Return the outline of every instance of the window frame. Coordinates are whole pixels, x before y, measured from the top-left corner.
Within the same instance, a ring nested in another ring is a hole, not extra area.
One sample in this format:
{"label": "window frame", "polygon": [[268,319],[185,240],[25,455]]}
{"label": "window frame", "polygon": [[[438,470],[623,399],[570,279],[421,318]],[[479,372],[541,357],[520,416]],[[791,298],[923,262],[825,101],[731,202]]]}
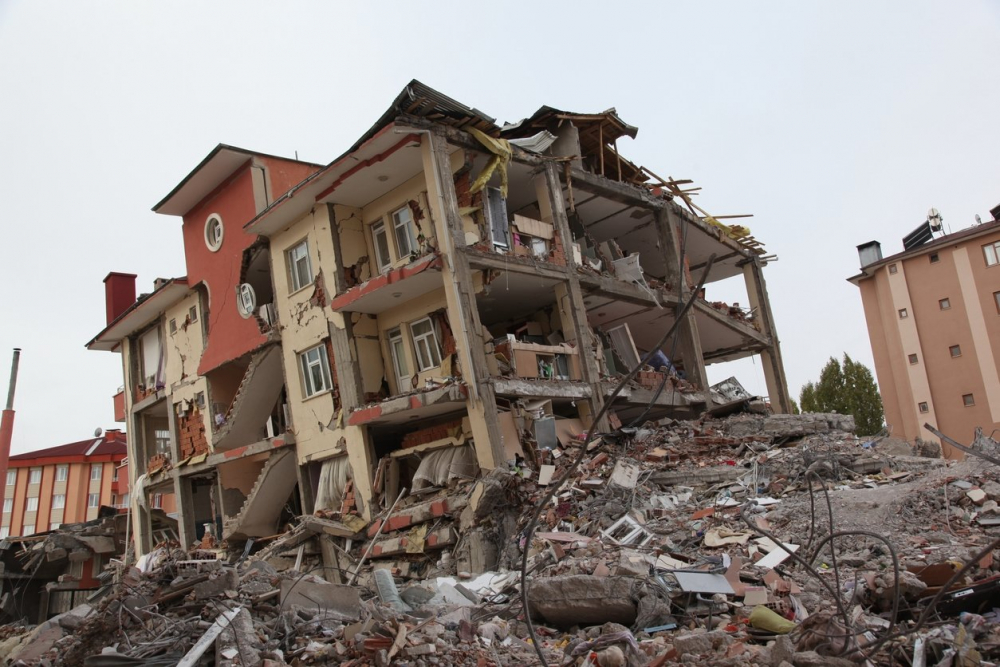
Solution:
{"label": "window frame", "polygon": [[99,508],[100,504],[100,494],[96,493],[88,493],[87,504],[88,509]]}
{"label": "window frame", "polygon": [[65,508],[66,494],[54,494],[52,498],[52,505],[51,509],[56,510]]}
{"label": "window frame", "polygon": [[411,388],[405,385],[410,381],[412,376],[408,370],[407,360],[405,354],[405,341],[401,325],[386,332],[386,339],[397,384],[397,392],[402,393]]}
{"label": "window frame", "polygon": [[[425,372],[441,366],[442,361],[441,349],[433,322],[430,317],[425,317],[408,324],[412,340],[418,372]],[[424,361],[432,362],[433,358],[423,360],[421,352],[426,351],[430,357],[436,357],[436,363],[425,366]],[[425,324],[429,330],[425,333],[417,333],[416,328]],[[427,344],[428,339],[433,340],[433,345]]]}
{"label": "window frame", "polygon": [[42,468],[30,468],[29,473],[28,486],[33,485],[40,484],[42,479]]}
{"label": "window frame", "polygon": [[[312,274],[311,257],[309,251],[309,242],[307,237],[290,246],[285,252],[285,258],[288,271],[290,294],[297,292],[312,284]],[[304,261],[305,271],[305,276],[300,275],[299,268]],[[303,250],[301,256],[297,256],[297,252],[301,249]]]}
{"label": "window frame", "polygon": [[927,402],[919,402],[918,404],[918,408],[919,412],[924,414],[929,413],[929,406]]}
{"label": "window frame", "polygon": [[929,262],[932,263],[936,263],[940,262],[940,258],[939,253],[935,252],[936,253],[931,253],[929,256]]}
{"label": "window frame", "polygon": [[90,473],[90,481],[101,481],[103,474],[103,464],[91,464]]}
{"label": "window frame", "polygon": [[198,308],[196,305],[192,305],[188,311],[188,319],[190,323],[198,322]]}
{"label": "window frame", "polygon": [[[383,219],[379,219],[370,226],[373,247],[374,249],[376,266],[380,275],[392,270],[393,265],[393,260],[391,244],[389,238],[387,226]],[[385,246],[384,251],[387,255],[382,258],[382,250],[379,245],[379,237],[383,238],[385,242]]]}
{"label": "window frame", "polygon": [[4,498],[2,509],[2,513],[7,514],[12,513],[13,509],[13,503],[14,499],[12,497]]}
{"label": "window frame", "polygon": [[60,464],[56,466],[56,471],[55,482],[64,482],[68,481],[69,464]]}
{"label": "window frame", "polygon": [[985,244],[982,247],[985,262],[987,267],[991,267],[1000,265],[1000,240]]}
{"label": "window frame", "polygon": [[[311,398],[333,389],[332,376],[325,341],[319,344],[301,352],[298,355],[304,398]],[[324,385],[321,389],[313,386],[313,377],[311,372],[316,365],[320,367],[321,371],[320,375]],[[314,360],[310,360],[309,355],[314,352],[319,356]]]}
{"label": "window frame", "polygon": [[176,318],[170,318],[168,325],[168,330],[170,335],[175,335],[177,331],[177,327]]}
{"label": "window frame", "polygon": [[212,213],[207,216],[204,229],[204,238],[207,248],[212,252],[218,252],[223,244],[225,235],[223,222],[221,216],[217,213]]}
{"label": "window frame", "polygon": [[917,354],[916,353],[912,353],[908,355],[908,361],[910,365],[917,365],[919,362],[919,358]]}
{"label": "window frame", "polygon": [[889,274],[896,274],[898,271],[898,267],[896,263],[893,263],[888,266],[888,270]]}
{"label": "window frame", "polygon": [[151,506],[156,509],[162,509],[162,505],[163,495],[162,493],[155,493],[152,499]]}
{"label": "window frame", "polygon": [[899,319],[905,319],[909,316],[907,308],[902,308],[898,310],[898,315]]}
{"label": "window frame", "polygon": [[27,497],[26,499],[25,512],[37,512],[39,504],[39,499],[36,495],[31,497]]}
{"label": "window frame", "polygon": [[17,473],[17,469],[7,470],[6,482],[5,486],[12,486],[16,485]]}
{"label": "window frame", "polygon": [[950,298],[946,297],[938,300],[939,305],[939,310],[951,310]]}
{"label": "window frame", "polygon": [[993,293],[994,299],[998,314],[1000,314],[1000,291]]}
{"label": "window frame", "polygon": [[964,407],[974,407],[975,403],[974,394],[970,393],[968,394],[963,394],[962,397]]}
{"label": "window frame", "polygon": [[[510,250],[512,244],[512,237],[507,206],[507,200],[503,197],[500,188],[486,187],[485,192],[483,209],[489,230],[490,239],[494,249]],[[502,210],[502,220],[495,220],[495,213],[499,215]],[[497,239],[497,232],[501,233],[502,239]],[[494,211],[494,207],[499,210]]]}
{"label": "window frame", "polygon": [[29,536],[35,533],[36,524],[32,523],[33,524],[25,524],[23,527],[22,532],[24,536]]}
{"label": "window frame", "polygon": [[[393,234],[396,245],[396,252],[399,259],[408,258],[419,251],[419,245],[415,229],[415,222],[412,211],[409,205],[407,204],[391,212],[389,216],[393,229]],[[400,214],[405,212],[406,221],[403,221]],[[405,238],[401,238],[400,232],[405,230]],[[404,242],[407,247],[407,252],[403,250]]]}
{"label": "window frame", "polygon": [[958,358],[962,356],[962,353],[960,344],[957,344],[949,346],[949,353],[952,358]]}

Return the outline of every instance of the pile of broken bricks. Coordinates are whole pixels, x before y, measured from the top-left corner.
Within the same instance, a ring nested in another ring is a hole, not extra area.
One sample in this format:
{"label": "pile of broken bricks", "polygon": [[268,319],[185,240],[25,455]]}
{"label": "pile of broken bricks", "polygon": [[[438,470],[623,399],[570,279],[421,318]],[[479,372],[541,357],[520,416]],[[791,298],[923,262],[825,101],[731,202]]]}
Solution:
{"label": "pile of broken bricks", "polygon": [[[533,452],[534,465],[523,463],[406,498],[368,523],[351,512],[304,517],[284,535],[231,565],[163,547],[121,574],[113,592],[92,610],[78,609],[24,634],[9,630],[0,652],[14,659],[24,647],[34,646],[33,662],[80,665],[87,656],[112,653],[118,664],[194,664],[213,655],[219,665],[537,665],[536,648],[550,665],[891,665],[989,665],[1000,654],[1000,562],[990,548],[1000,521],[1000,471],[976,461],[952,462],[884,451],[878,442],[854,437],[851,418],[838,415],[775,416],[737,415],[721,420],[671,421],[627,432],[590,446],[574,475],[559,483],[583,442]],[[554,484],[560,484],[530,539],[524,530],[539,499]],[[528,610],[521,606],[520,563],[527,550]],[[874,528],[882,540],[853,533],[824,544],[829,533]],[[525,619],[529,612],[539,644],[532,644]]]}

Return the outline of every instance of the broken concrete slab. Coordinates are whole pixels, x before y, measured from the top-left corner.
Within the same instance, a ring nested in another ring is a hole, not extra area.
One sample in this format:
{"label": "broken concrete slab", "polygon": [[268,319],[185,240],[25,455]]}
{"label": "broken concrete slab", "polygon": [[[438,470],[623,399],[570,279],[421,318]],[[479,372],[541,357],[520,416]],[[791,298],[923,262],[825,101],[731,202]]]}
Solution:
{"label": "broken concrete slab", "polygon": [[320,611],[341,620],[357,620],[361,613],[359,590],[355,587],[328,583],[319,578],[308,576],[297,580],[282,579],[280,597],[282,609],[297,606]]}
{"label": "broken concrete slab", "polygon": [[637,615],[637,606],[631,595],[633,579],[619,577],[597,577],[590,575],[567,575],[535,580],[529,590],[529,604],[532,615],[539,615],[548,623],[561,629],[567,629],[576,625],[584,626],[613,622],[628,626],[635,622]]}

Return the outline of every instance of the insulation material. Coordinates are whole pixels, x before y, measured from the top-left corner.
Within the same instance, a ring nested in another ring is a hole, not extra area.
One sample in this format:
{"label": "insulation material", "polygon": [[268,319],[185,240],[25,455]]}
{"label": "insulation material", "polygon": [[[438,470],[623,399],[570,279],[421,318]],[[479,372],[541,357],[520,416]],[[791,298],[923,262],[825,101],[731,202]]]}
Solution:
{"label": "insulation material", "polygon": [[315,509],[339,509],[342,503],[347,482],[353,477],[349,461],[347,456],[339,456],[322,462],[315,503]]}
{"label": "insulation material", "polygon": [[474,477],[478,468],[477,460],[471,446],[464,446],[448,447],[430,452],[423,457],[413,477],[413,491],[433,486],[442,487],[446,486],[451,479],[460,478],[468,479]]}
{"label": "insulation material", "polygon": [[474,183],[470,187],[470,192],[475,193],[483,189],[496,170],[499,174],[500,180],[500,192],[505,199],[508,194],[508,173],[507,169],[512,157],[512,148],[507,140],[490,137],[474,127],[467,127],[466,130],[473,136],[494,155]]}

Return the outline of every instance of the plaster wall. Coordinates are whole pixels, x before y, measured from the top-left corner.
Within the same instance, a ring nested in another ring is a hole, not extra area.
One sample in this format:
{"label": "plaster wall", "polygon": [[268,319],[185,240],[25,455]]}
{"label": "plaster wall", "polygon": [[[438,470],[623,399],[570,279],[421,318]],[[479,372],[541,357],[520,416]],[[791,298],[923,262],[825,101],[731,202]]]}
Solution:
{"label": "plaster wall", "polygon": [[[196,377],[198,366],[204,347],[204,338],[202,333],[200,300],[197,292],[193,292],[165,312],[165,329],[164,343],[166,351],[165,362],[166,384],[173,390],[182,383]],[[197,320],[191,321],[189,315],[191,308],[195,309]],[[175,333],[170,333],[170,321],[175,323],[177,327]]]}

